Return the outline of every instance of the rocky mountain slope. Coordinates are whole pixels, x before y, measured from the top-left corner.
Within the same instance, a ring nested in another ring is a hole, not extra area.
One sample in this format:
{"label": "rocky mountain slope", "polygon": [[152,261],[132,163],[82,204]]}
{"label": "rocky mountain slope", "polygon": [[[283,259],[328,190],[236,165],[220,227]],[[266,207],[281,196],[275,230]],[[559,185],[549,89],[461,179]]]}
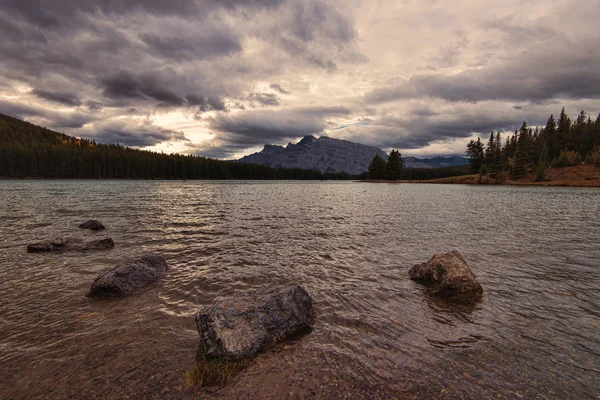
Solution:
{"label": "rocky mountain slope", "polygon": [[382,158],[387,159],[387,154],[380,149],[348,141],[330,138],[325,136],[318,138],[309,135],[305,137],[296,144],[289,143],[286,147],[275,145],[266,145],[262,151],[244,157],[238,161],[249,163],[254,163],[267,166],[282,168],[297,168],[314,169],[323,172],[346,172],[350,174],[359,174],[368,170],[368,166],[375,155],[379,154]]}
{"label": "rocky mountain slope", "polygon": [[[252,163],[279,168],[298,168],[318,170],[323,173],[330,172],[346,172],[354,175],[367,171],[370,163],[376,154],[387,160],[387,154],[379,148],[323,136],[318,139],[310,135],[305,137],[296,144],[289,143],[286,147],[275,145],[265,145],[262,151],[243,157],[239,161],[247,163]],[[429,159],[420,159],[413,157],[403,157],[405,168],[437,168],[468,164],[468,160],[464,157],[454,156],[452,157],[437,157]]]}

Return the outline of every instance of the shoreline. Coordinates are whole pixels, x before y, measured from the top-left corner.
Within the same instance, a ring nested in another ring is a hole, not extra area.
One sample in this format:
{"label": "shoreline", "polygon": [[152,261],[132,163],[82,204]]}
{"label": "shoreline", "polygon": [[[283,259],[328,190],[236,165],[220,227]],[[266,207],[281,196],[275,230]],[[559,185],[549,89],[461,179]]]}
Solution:
{"label": "shoreline", "polygon": [[488,185],[529,186],[558,187],[600,187],[600,167],[596,167],[592,165],[580,165],[576,166],[559,168],[548,168],[546,176],[547,180],[536,182],[534,175],[528,175],[518,179],[507,179],[503,183],[497,182],[495,178],[491,178],[487,175],[482,176],[475,174],[457,176],[427,180],[401,180],[397,181],[383,180],[359,180],[353,182],[370,183],[415,183],[438,184]]}
{"label": "shoreline", "polygon": [[443,178],[431,180],[401,180],[397,181],[381,180],[358,180],[352,182],[359,183],[369,183],[406,184],[444,184],[448,185],[452,184],[456,185],[507,186],[531,186],[554,187],[585,187],[600,188],[600,180],[566,181],[557,180],[536,182],[532,181],[518,181],[508,180],[504,183],[488,182],[478,183],[478,175],[473,179],[471,175],[446,178]]}

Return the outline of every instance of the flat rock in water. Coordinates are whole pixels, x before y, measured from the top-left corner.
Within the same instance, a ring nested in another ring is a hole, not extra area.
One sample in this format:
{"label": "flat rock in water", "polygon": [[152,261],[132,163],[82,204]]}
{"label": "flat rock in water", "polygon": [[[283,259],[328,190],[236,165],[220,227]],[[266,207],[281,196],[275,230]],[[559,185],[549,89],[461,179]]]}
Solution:
{"label": "flat rock in water", "polygon": [[100,222],[96,220],[91,219],[79,225],[79,228],[94,230],[102,230],[106,229],[104,225]]}
{"label": "flat rock in water", "polygon": [[27,246],[28,253],[59,251],[76,251],[99,250],[114,248],[114,241],[110,238],[99,239],[86,242],[82,238],[60,237],[61,236],[49,239],[42,242],[32,244]]}
{"label": "flat rock in water", "polygon": [[428,261],[422,264],[416,265],[409,270],[409,275],[411,279],[429,286],[432,293],[437,296],[444,297],[450,300],[465,302],[473,302],[478,300],[482,297],[483,290],[476,276],[471,270],[462,255],[454,249],[451,253],[437,253]]}
{"label": "flat rock in water", "polygon": [[277,342],[294,333],[304,329],[310,327],[315,315],[310,295],[301,287],[297,285],[259,289],[226,301],[222,301],[201,308],[196,317],[196,321],[201,340],[202,348],[206,356],[233,359],[249,358],[253,356],[266,346]]}
{"label": "flat rock in water", "polygon": [[125,261],[109,270],[99,274],[92,284],[89,294],[90,296],[106,294],[118,294],[125,295],[130,294],[137,289],[164,277],[169,268],[164,258],[158,255],[146,255]]}

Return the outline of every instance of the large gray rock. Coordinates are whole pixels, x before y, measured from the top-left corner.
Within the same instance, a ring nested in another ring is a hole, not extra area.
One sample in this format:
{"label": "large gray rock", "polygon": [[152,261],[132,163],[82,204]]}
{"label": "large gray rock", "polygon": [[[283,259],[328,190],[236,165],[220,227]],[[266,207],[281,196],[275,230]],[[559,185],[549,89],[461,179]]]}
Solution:
{"label": "large gray rock", "polygon": [[91,219],[79,225],[79,228],[94,230],[102,230],[106,229],[104,225],[100,222],[96,220]]}
{"label": "large gray rock", "polygon": [[454,300],[464,302],[471,302],[479,300],[482,296],[483,290],[476,276],[471,270],[462,255],[458,251],[454,250],[448,253],[437,253],[428,261],[422,264],[416,265],[409,270],[409,275],[411,279],[429,286],[431,292],[435,295],[444,297],[450,300]]}
{"label": "large gray rock", "polygon": [[98,275],[96,279],[92,283],[89,294],[91,296],[107,294],[116,294],[125,295],[130,294],[137,289],[164,277],[169,268],[165,260],[162,256],[154,255],[146,255],[128,260]]}
{"label": "large gray rock", "polygon": [[233,359],[249,358],[253,356],[266,346],[275,343],[292,334],[310,326],[315,315],[310,295],[301,286],[293,285],[279,287],[263,288],[234,298],[201,308],[196,317],[196,321],[201,340],[202,348],[206,356]]}
{"label": "large gray rock", "polygon": [[114,248],[114,241],[110,238],[99,239],[86,242],[80,238],[75,238],[59,236],[37,243],[26,246],[29,253],[60,251],[76,251],[99,250]]}

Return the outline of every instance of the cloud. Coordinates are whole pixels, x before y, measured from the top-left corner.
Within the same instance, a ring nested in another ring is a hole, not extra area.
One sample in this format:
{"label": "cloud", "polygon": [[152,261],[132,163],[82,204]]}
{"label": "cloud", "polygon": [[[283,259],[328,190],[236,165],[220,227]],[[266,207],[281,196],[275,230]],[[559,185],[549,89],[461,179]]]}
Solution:
{"label": "cloud", "polygon": [[332,106],[330,107],[303,107],[276,111],[266,110],[259,110],[245,111],[229,114],[219,114],[208,119],[208,127],[216,134],[213,139],[197,147],[199,154],[223,157],[229,157],[233,154],[247,148],[265,144],[284,143],[291,140],[296,140],[307,135],[323,133],[328,125],[326,118],[341,115],[349,115],[351,110],[342,106]]}
{"label": "cloud", "polygon": [[280,94],[288,95],[292,93],[291,92],[282,88],[279,84],[271,84],[269,87],[274,90]]}
{"label": "cloud", "polygon": [[213,97],[208,97],[195,94],[188,94],[186,97],[187,104],[191,106],[199,106],[199,111],[204,112],[214,110],[223,111],[228,110],[223,100]]}
{"label": "cloud", "polygon": [[247,98],[250,102],[253,107],[255,103],[264,106],[276,106],[280,104],[277,95],[270,93],[251,93]]}
{"label": "cloud", "polygon": [[378,103],[415,98],[438,98],[453,102],[473,102],[492,100],[522,102],[542,102],[554,98],[572,99],[591,98],[600,99],[600,76],[596,73],[600,68],[600,50],[589,41],[580,47],[574,48],[558,48],[551,52],[541,49],[534,49],[530,52],[497,62],[482,68],[468,69],[456,74],[430,73],[416,74],[405,80],[401,79],[387,87],[376,89],[366,94],[365,99],[368,103]]}
{"label": "cloud", "polygon": [[134,147],[147,147],[166,142],[179,141],[190,142],[183,132],[166,129],[160,127],[152,124],[150,120],[139,121],[131,119],[121,120],[107,121],[98,124],[83,132],[85,137],[92,138],[101,143],[113,144],[118,143],[122,145]]}
{"label": "cloud", "polygon": [[93,116],[82,112],[60,111],[50,110],[38,105],[34,105],[11,101],[7,101],[0,99],[0,112],[44,126],[56,129],[69,128],[80,128],[89,123],[97,119]]}
{"label": "cloud", "polygon": [[241,51],[241,46],[240,39],[233,31],[223,27],[217,27],[218,30],[213,30],[202,32],[193,36],[179,36],[175,37],[163,36],[152,33],[145,33],[140,35],[140,39],[158,56],[167,59],[186,60],[195,59],[199,60],[222,56]]}
{"label": "cloud", "polygon": [[[191,150],[224,157],[249,151],[265,143],[283,143],[310,134],[329,134],[369,144],[415,149],[445,141],[457,143],[476,131],[488,134],[490,129],[508,129],[526,119],[531,123],[542,120],[565,105],[568,109],[583,108],[595,115],[600,109],[600,62],[595,3],[557,0],[550,9],[542,0],[528,2],[528,13],[522,14],[522,4],[466,1],[451,7],[443,2],[415,2],[327,0],[128,0],[65,0],[53,3],[4,0],[0,9],[0,110],[76,135],[86,134],[137,146],[155,146],[173,141],[183,142]],[[183,128],[196,143],[183,140],[178,134]]]}
{"label": "cloud", "polygon": [[38,97],[49,101],[71,106],[78,106],[82,105],[82,102],[78,95],[73,93],[59,92],[54,92],[41,89],[33,89],[31,93]]}
{"label": "cloud", "polygon": [[108,98],[117,100],[124,99],[152,99],[165,104],[172,105],[182,105],[185,101],[174,92],[156,75],[148,73],[138,77],[129,71],[123,70],[100,80],[100,84],[102,87],[104,96]]}

